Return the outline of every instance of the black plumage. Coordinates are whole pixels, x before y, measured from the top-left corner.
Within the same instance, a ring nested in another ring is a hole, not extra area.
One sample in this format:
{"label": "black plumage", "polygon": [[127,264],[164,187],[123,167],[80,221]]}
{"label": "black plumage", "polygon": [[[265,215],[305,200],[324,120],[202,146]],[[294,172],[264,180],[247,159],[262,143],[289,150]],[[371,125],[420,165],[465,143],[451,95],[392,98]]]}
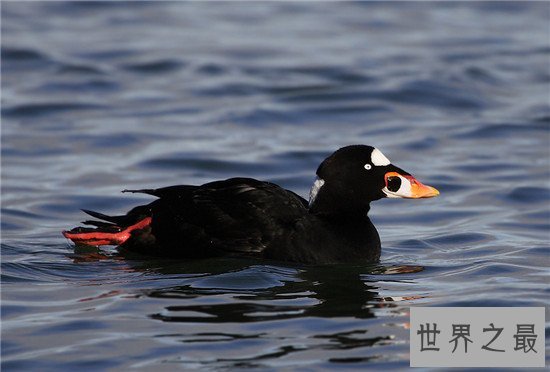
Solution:
{"label": "black plumage", "polygon": [[[317,170],[319,180],[314,187],[309,202],[293,192],[271,183],[248,178],[235,178],[207,183],[200,186],[183,185],[155,189],[125,190],[125,192],[144,193],[159,198],[148,204],[136,207],[125,215],[111,216],[85,210],[90,215],[102,221],[84,221],[95,228],[76,228],[63,234],[76,242],[101,245],[121,242],[120,248],[149,255],[186,258],[197,258],[228,255],[248,256],[307,263],[358,262],[375,262],[380,256],[380,237],[367,215],[370,202],[385,196],[383,189],[389,183],[383,179],[388,172],[397,172],[406,177],[413,177],[391,164],[373,165],[373,147],[358,145],[340,149],[324,161]],[[137,228],[130,227],[141,221],[147,221]]]}

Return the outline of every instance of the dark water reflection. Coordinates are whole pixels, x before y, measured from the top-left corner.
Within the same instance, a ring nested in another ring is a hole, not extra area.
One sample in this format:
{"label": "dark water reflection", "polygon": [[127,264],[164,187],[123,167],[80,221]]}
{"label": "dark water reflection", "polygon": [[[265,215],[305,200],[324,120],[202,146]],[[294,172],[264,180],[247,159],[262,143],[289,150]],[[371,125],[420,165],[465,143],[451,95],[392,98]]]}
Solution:
{"label": "dark water reflection", "polygon": [[[201,296],[223,294],[227,290],[233,290],[234,299],[244,301],[234,304],[171,306],[167,307],[168,314],[156,314],[150,315],[155,319],[180,322],[198,321],[202,316],[206,322],[250,322],[292,318],[297,316],[334,317],[340,316],[362,318],[369,318],[375,316],[367,309],[362,308],[376,297],[376,292],[371,292],[372,288],[365,285],[357,272],[352,275],[340,275],[343,270],[328,273],[324,270],[316,275],[309,270],[304,270],[294,277],[292,281],[285,282],[283,277],[277,281],[276,270],[261,266],[248,268],[239,272],[219,275],[214,279],[210,278],[188,286],[181,286],[154,291],[147,294],[152,297],[164,298],[167,293],[169,298],[178,297],[190,298]],[[256,291],[248,289],[251,284],[249,278],[260,284],[272,286],[257,289]],[[230,288],[221,283],[229,278],[237,284],[232,288],[233,283],[229,284]],[[239,280],[246,282],[246,288],[239,294]],[[202,313],[198,318],[178,314],[181,313]],[[206,288],[201,291],[201,286]]]}
{"label": "dark water reflection", "polygon": [[[370,309],[375,302],[378,307],[382,302],[402,299],[381,298],[375,287],[379,277],[383,276],[398,275],[393,281],[397,282],[404,280],[400,274],[409,274],[421,272],[424,268],[420,266],[388,266],[372,265],[371,267],[346,265],[318,266],[291,266],[287,263],[268,262],[242,259],[220,258],[203,260],[181,261],[149,259],[136,261],[136,255],[114,257],[130,265],[128,270],[164,278],[176,275],[181,285],[144,290],[139,295],[163,299],[196,299],[198,303],[193,302],[185,306],[166,306],[166,313],[150,314],[151,318],[169,322],[240,322],[251,322],[299,317],[337,317],[368,318],[375,317]],[[103,260],[112,260],[113,256],[108,256],[100,251],[72,255],[75,263],[91,262]],[[231,297],[234,303],[212,301],[211,297]],[[78,249],[94,251],[91,247],[83,247]],[[186,316],[191,313],[196,316]]]}
{"label": "dark water reflection", "polygon": [[[408,367],[410,306],[549,306],[550,250],[550,93],[548,4],[535,2],[413,3],[227,3],[211,4],[167,2],[6,2],[2,4],[2,135],[1,139],[2,205],[2,368],[6,370],[69,370],[211,368],[391,369]],[[81,208],[117,213],[150,199],[144,196],[121,194],[119,190],[186,183],[197,184],[231,176],[249,176],[275,182],[306,196],[319,162],[334,149],[352,143],[367,143],[379,147],[395,163],[441,191],[440,198],[418,201],[388,200],[372,203],[371,216],[382,238],[382,262],[372,266],[303,267],[283,263],[224,259],[183,262],[122,255],[115,250],[75,249],[59,233],[82,219]]]}

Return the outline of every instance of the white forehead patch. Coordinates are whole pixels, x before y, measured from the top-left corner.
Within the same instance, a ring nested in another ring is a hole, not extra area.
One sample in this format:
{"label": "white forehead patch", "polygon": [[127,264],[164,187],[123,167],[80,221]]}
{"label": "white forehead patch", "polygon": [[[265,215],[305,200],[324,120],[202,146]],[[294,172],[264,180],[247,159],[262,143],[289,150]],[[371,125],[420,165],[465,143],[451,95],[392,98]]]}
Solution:
{"label": "white forehead patch", "polygon": [[391,163],[388,158],[385,157],[379,150],[375,148],[372,152],[371,155],[371,161],[373,165],[378,166],[385,166],[390,164]]}
{"label": "white forehead patch", "polygon": [[311,207],[313,204],[322,186],[324,185],[325,181],[322,179],[318,177],[315,181],[310,191],[309,198],[309,206]]}

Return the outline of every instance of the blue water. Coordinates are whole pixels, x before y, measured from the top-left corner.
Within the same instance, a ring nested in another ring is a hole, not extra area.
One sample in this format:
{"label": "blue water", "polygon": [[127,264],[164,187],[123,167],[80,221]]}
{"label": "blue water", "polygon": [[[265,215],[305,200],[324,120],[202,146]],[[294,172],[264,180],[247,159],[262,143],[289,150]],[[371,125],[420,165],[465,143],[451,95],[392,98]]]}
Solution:
{"label": "blue water", "polygon": [[[130,369],[160,370],[237,367],[329,369],[404,368],[409,365],[409,307],[415,306],[550,306],[550,29],[550,4],[541,2],[405,3],[213,3],[2,2],[2,28],[2,369],[9,370]],[[370,214],[382,237],[382,262],[371,266],[340,265],[319,267],[230,259],[191,261],[124,259],[113,248],[77,250],[59,234],[85,218],[79,207],[117,214],[151,198],[119,193],[123,189],[199,183],[235,176],[247,176],[273,181],[306,196],[319,161],[339,147],[356,143],[375,145],[396,164],[442,192],[439,198],[424,200],[384,200],[373,203]]]}

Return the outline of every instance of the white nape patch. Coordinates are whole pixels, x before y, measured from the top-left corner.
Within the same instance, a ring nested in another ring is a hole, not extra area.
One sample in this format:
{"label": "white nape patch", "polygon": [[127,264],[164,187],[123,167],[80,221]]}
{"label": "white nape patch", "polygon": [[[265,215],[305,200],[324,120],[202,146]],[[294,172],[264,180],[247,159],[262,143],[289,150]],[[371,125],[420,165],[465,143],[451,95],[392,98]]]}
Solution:
{"label": "white nape patch", "polygon": [[375,148],[372,152],[371,155],[371,162],[376,166],[386,166],[390,164],[392,164],[391,163],[388,158],[387,158],[383,155],[381,151]]}
{"label": "white nape patch", "polygon": [[309,206],[311,207],[313,204],[322,186],[323,186],[325,182],[322,178],[317,177],[311,189],[310,188],[309,199]]}

